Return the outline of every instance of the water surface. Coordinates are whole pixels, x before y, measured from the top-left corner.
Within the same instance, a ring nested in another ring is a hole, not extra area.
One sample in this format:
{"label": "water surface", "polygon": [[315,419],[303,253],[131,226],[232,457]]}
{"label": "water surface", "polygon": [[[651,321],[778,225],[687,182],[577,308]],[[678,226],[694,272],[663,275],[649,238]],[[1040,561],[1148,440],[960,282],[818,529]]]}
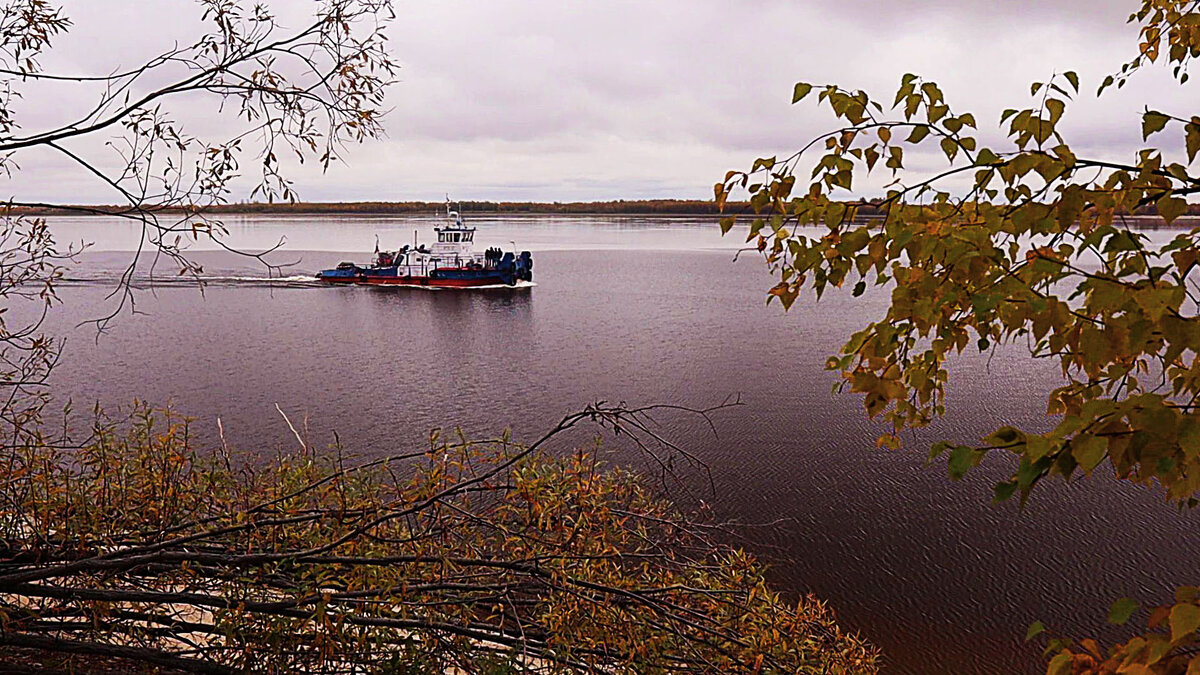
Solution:
{"label": "water surface", "polygon": [[[743,404],[714,414],[716,437],[696,419],[666,415],[665,429],[708,465],[708,473],[693,471],[686,487],[726,518],[771,525],[744,529],[754,548],[771,559],[774,583],[790,594],[814,593],[832,604],[844,623],[883,648],[890,674],[1042,672],[1037,649],[1021,644],[1026,626],[1036,618],[1065,633],[1114,635],[1103,625],[1107,607],[1116,597],[1166,598],[1173,584],[1194,581],[1200,572],[1198,516],[1175,511],[1148,490],[1101,479],[1037,489],[1026,510],[990,503],[991,484],[1011,467],[998,455],[962,482],[949,482],[942,465],[927,467],[923,460],[930,438],[976,439],[1003,422],[1044,427],[1044,391],[1058,380],[1051,363],[1032,363],[1015,349],[986,358],[964,355],[953,366],[948,418],[895,453],[874,449],[878,428],[866,420],[857,396],[831,394],[832,377],[822,365],[852,331],[883,312],[886,296],[833,293],[819,303],[803,300],[787,314],[763,301],[771,280],[754,254],[735,255],[739,240],[722,237],[709,219],[553,217],[476,220],[480,246],[515,244],[535,252],[535,288],[518,291],[470,292],[316,287],[302,276],[343,259],[368,259],[377,233],[390,249],[430,226],[429,218],[227,218],[231,242],[250,249],[288,240],[273,260],[297,264],[271,273],[286,279],[264,282],[268,269],[199,243],[193,252],[212,281],[202,291],[163,265],[157,283],[139,276],[135,315],[122,314],[103,336],[83,321],[105,315],[117,300],[108,296],[129,259],[136,233],[127,224],[101,219],[56,219],[59,238],[95,242],[72,272],[50,324],[69,341],[55,384],[80,407],[98,401],[110,407],[137,399],[166,403],[195,416],[200,435],[212,439],[220,416],[230,442],[247,452],[269,453],[294,442],[276,404],[320,446],[338,438],[357,453],[378,454],[422,443],[431,427],[461,426],[470,434],[491,434],[510,426],[519,438],[535,438],[561,416],[598,400],[709,406],[737,394]],[[647,459],[622,450],[616,460],[647,467]]]}

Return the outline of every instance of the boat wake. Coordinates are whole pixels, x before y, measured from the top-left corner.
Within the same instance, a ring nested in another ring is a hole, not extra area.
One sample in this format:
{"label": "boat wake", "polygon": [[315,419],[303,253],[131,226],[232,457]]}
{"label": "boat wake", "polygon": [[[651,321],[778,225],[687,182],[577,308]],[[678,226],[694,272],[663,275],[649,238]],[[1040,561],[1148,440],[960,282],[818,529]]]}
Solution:
{"label": "boat wake", "polygon": [[[166,275],[150,277],[138,276],[129,281],[130,285],[137,288],[158,287],[230,286],[315,287],[320,285],[314,275],[295,275],[279,277],[232,275],[170,276]],[[111,286],[123,282],[122,276],[115,274],[104,274],[95,276],[68,277],[61,280],[62,285],[85,286]]]}

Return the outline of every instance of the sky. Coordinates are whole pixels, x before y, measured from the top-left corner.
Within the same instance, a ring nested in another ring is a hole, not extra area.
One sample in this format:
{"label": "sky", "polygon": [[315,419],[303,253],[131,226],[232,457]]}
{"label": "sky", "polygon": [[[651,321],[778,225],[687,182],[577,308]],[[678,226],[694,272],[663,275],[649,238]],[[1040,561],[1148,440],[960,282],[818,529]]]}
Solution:
{"label": "sky", "polygon": [[[712,185],[730,169],[747,169],[756,157],[786,155],[835,124],[831,114],[811,101],[790,105],[794,82],[837,83],[890,102],[902,75],[911,72],[939,83],[955,113],[971,111],[980,122],[982,143],[998,149],[1006,142],[995,126],[1002,109],[1029,105],[1029,84],[1065,70],[1078,70],[1083,90],[1061,125],[1078,154],[1128,160],[1140,146],[1140,113],[1145,106],[1191,116],[1200,108],[1196,82],[1178,86],[1163,67],[1143,71],[1124,90],[1093,96],[1101,79],[1135,55],[1137,28],[1124,22],[1136,2],[1110,0],[898,1],[659,0],[655,2],[508,0],[398,0],[388,39],[401,70],[389,95],[385,138],[350,148],[343,164],[322,173],[310,164],[291,168],[302,201],[439,200],[446,194],[461,200],[559,201],[712,197]],[[96,75],[130,67],[178,42],[189,42],[199,28],[199,8],[188,0],[65,0],[64,9],[76,24],[41,61],[47,72]],[[21,201],[117,202],[110,189],[56,155],[35,152],[19,158],[21,169],[0,188]],[[16,107],[24,132],[35,131],[89,105],[97,93],[74,86],[27,89]],[[173,102],[171,113],[197,133],[219,134],[233,128],[234,119],[218,114],[211,101],[187,100]],[[289,26],[297,27],[313,4],[299,0],[269,3]],[[76,148],[103,164],[112,151],[94,140]],[[938,159],[928,154],[909,161],[917,171],[937,169]],[[859,185],[859,193],[877,192],[887,177],[879,175]],[[240,183],[234,201],[247,198]]]}

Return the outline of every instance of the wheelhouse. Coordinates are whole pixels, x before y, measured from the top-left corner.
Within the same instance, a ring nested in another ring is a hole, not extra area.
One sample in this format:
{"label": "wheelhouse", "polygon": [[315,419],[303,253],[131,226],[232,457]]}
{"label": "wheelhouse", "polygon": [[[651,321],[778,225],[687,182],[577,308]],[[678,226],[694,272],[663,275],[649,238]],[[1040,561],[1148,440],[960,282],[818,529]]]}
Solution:
{"label": "wheelhouse", "polygon": [[475,228],[468,228],[448,227],[446,228],[435,228],[439,243],[472,243],[474,239]]}

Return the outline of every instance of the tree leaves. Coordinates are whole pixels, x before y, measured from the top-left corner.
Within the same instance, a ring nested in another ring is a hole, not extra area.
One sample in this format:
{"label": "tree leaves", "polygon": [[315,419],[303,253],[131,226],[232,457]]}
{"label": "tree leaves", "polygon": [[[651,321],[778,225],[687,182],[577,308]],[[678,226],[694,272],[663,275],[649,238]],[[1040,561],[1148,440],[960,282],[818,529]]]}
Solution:
{"label": "tree leaves", "polygon": [[1088,474],[1102,461],[1107,454],[1108,443],[1106,439],[1097,436],[1085,435],[1072,443],[1072,455],[1084,472]]}
{"label": "tree leaves", "polygon": [[1056,124],[1062,117],[1065,111],[1065,103],[1061,99],[1051,98],[1045,102],[1046,107],[1050,114],[1050,118],[1051,123]]}
{"label": "tree leaves", "polygon": [[1200,606],[1189,603],[1175,605],[1170,612],[1169,624],[1171,633],[1171,641],[1177,643],[1196,631],[1200,626]]}
{"label": "tree leaves", "polygon": [[[852,298],[861,296],[870,282],[895,284],[886,321],[872,325],[864,339],[846,348],[852,359],[837,361],[852,391],[860,393],[868,416],[883,416],[896,431],[925,425],[943,410],[946,359],[972,343],[989,346],[1033,334],[1033,354],[1060,360],[1065,375],[1084,378],[1049,395],[1047,410],[1068,416],[1053,434],[986,438],[988,445],[1008,448],[1022,458],[1011,479],[996,487],[998,500],[1019,492],[1023,502],[1043,476],[1093,472],[1107,456],[1121,465],[1122,475],[1140,482],[1158,481],[1177,499],[1200,489],[1189,477],[1200,468],[1172,439],[1156,440],[1131,463],[1127,439],[1105,440],[1110,432],[1134,433],[1171,406],[1163,397],[1129,399],[1103,420],[1078,416],[1084,405],[1117,393],[1132,395],[1141,391],[1134,372],[1167,355],[1184,362],[1167,364],[1179,394],[1200,392],[1200,376],[1188,375],[1200,334],[1181,328],[1186,288],[1163,277],[1180,251],[1195,250],[1200,243],[1160,251],[1148,250],[1146,236],[1115,225],[1118,209],[1134,209],[1153,195],[1166,222],[1177,218],[1187,204],[1164,185],[1182,169],[1173,165],[1169,173],[1153,153],[1143,153],[1139,165],[1078,181],[1075,172],[1093,162],[1077,156],[1064,140],[1047,150],[1019,148],[1054,136],[1066,104],[1051,97],[1045,111],[1010,109],[1004,113],[1018,149],[1005,156],[986,148],[967,166],[956,163],[971,138],[954,135],[966,129],[965,115],[934,111],[941,124],[866,119],[827,138],[827,153],[814,163],[809,194],[787,202],[792,177],[771,159],[756,161],[750,173],[765,173],[763,182],[750,185],[752,206],[770,218],[751,230],[768,261],[784,278],[768,293],[788,309],[808,286],[820,297],[826,287],[852,282]],[[954,167],[975,171],[975,191],[968,201],[924,184],[919,191],[893,190],[883,202],[883,228],[847,223],[848,206],[827,197],[826,191],[850,188],[854,171],[871,168],[880,156],[894,173],[904,170],[903,149],[893,144],[893,126],[909,126],[908,142],[917,146],[933,137]],[[937,85],[906,77],[898,94],[906,119],[923,107],[947,106]],[[851,104],[864,108],[874,104],[868,96],[831,87],[822,92],[823,100],[842,118]],[[950,477],[958,479],[980,459],[963,445],[948,459]],[[831,235],[815,240],[789,235],[788,222],[828,226]],[[1054,237],[1058,245],[1023,248],[1005,237]],[[1098,272],[1082,271],[1078,258],[1087,249],[1102,256]],[[927,350],[911,350],[916,341],[932,339]],[[905,196],[929,202],[922,206],[905,201]]]}
{"label": "tree leaves", "polygon": [[639,435],[646,410],[596,404],[563,420],[535,445],[519,445],[507,436],[484,442],[432,434],[426,447],[369,462],[350,453],[282,452],[271,458],[225,457],[223,449],[197,448],[186,420],[140,408],[130,421],[96,420],[92,439],[65,452],[48,444],[23,446],[0,465],[0,529],[6,548],[0,567],[5,643],[61,631],[99,654],[134,645],[142,662],[192,672],[393,672],[396,663],[403,671],[493,673],[538,670],[573,675],[598,672],[677,673],[681,663],[703,663],[705,673],[876,673],[875,650],[839,627],[823,604],[807,598],[785,601],[766,584],[763,567],[747,554],[708,538],[708,529],[673,510],[632,472],[607,469],[594,448],[558,455],[537,450],[580,420],[603,420]]}
{"label": "tree leaves", "polygon": [[1147,110],[1143,115],[1142,130],[1143,140],[1147,140],[1152,135],[1164,129],[1167,124],[1171,120],[1169,116],[1156,111]]}
{"label": "tree leaves", "polygon": [[939,144],[947,159],[953,161],[959,149],[959,144],[955,142],[953,138],[942,138]]}
{"label": "tree leaves", "polygon": [[910,132],[909,136],[907,137],[906,142],[914,144],[920,143],[925,137],[929,135],[930,127],[926,125],[915,125]]}
{"label": "tree leaves", "polygon": [[1163,219],[1167,225],[1171,225],[1177,218],[1185,214],[1188,208],[1188,204],[1185,199],[1166,194],[1155,203],[1159,214]]}
{"label": "tree leaves", "polygon": [[1076,94],[1079,90],[1079,82],[1078,75],[1073,71],[1066,71],[1063,75],[1068,81],[1072,87]]}
{"label": "tree leaves", "polygon": [[1108,622],[1117,625],[1124,625],[1139,607],[1138,603],[1130,598],[1125,597],[1117,600],[1111,605],[1108,615]]}
{"label": "tree leaves", "polygon": [[1050,661],[1046,670],[1047,675],[1068,675],[1072,669],[1072,659],[1070,654],[1065,652],[1055,655]]}
{"label": "tree leaves", "polygon": [[794,104],[800,101],[810,93],[813,87],[811,84],[801,82],[797,82],[794,87],[792,99],[792,103]]}
{"label": "tree leaves", "polygon": [[969,446],[956,446],[951,452],[948,463],[949,474],[952,480],[960,480],[966,473],[970,469],[978,465],[984,456],[985,453]]}
{"label": "tree leaves", "polygon": [[1200,117],[1193,117],[1192,120],[1185,125],[1185,143],[1187,156],[1189,164],[1193,162],[1200,151]]}

